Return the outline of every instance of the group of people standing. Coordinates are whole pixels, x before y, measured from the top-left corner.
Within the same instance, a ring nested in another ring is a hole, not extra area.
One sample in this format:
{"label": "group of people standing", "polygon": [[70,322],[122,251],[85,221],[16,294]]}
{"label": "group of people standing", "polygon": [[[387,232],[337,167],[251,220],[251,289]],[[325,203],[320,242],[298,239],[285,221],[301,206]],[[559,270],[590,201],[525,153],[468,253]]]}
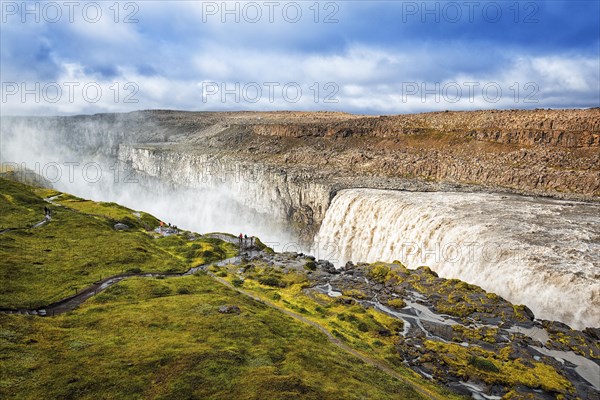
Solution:
{"label": "group of people standing", "polygon": [[159,221],[159,225],[158,232],[169,235],[179,233],[178,228],[177,226],[170,223],[165,224],[163,221]]}
{"label": "group of people standing", "polygon": [[247,237],[249,235],[240,233],[238,237],[239,241],[239,245],[241,249],[242,245],[244,247],[248,247],[248,240],[250,240],[250,246],[251,248],[254,244],[254,236]]}

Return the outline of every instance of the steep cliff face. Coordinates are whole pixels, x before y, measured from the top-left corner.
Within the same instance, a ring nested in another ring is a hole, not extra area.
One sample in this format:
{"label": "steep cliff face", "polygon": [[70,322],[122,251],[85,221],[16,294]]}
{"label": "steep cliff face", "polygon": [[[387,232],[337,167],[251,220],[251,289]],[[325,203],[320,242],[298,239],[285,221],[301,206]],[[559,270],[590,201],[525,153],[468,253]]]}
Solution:
{"label": "steep cliff face", "polygon": [[330,186],[316,182],[309,176],[300,172],[290,172],[263,164],[239,160],[226,156],[198,153],[184,152],[168,145],[150,146],[121,145],[119,149],[118,160],[140,174],[145,175],[167,182],[176,187],[221,190],[226,192],[245,206],[256,211],[293,224],[297,234],[305,241],[311,240],[326,212],[332,195]]}
{"label": "steep cliff face", "polygon": [[600,147],[600,108],[584,110],[534,110],[530,111],[504,110],[497,110],[466,112],[440,112],[406,115],[374,117],[350,118],[343,120],[329,120],[314,122],[296,122],[257,124],[252,127],[254,133],[258,135],[268,135],[299,138],[308,136],[325,137],[338,137],[365,136],[383,138],[400,138],[406,135],[421,135],[433,132],[449,134],[460,134],[477,140],[510,144],[570,147]]}
{"label": "steep cliff face", "polygon": [[[330,207],[333,198],[344,189],[383,189],[419,192],[438,191],[443,198],[450,192],[508,192],[598,202],[600,198],[600,109],[583,110],[487,111],[458,113],[436,113],[380,117],[356,116],[340,113],[198,113],[154,111],[115,115],[54,118],[16,118],[2,123],[2,161],[44,160],[63,165],[64,161],[105,159],[110,167],[118,161],[138,178],[137,186],[123,181],[118,186],[110,173],[104,186],[87,180],[80,191],[66,182],[62,189],[86,197],[92,188],[102,199],[144,209],[199,231],[214,229],[245,232],[282,241],[310,243],[323,226],[316,239],[334,244],[316,256],[320,258],[394,258],[396,253],[387,250],[401,239],[426,242],[431,232],[445,233],[437,225],[430,229],[425,225],[438,223],[437,206],[426,209],[417,203],[409,214],[424,219],[423,229],[379,233],[381,228],[408,219],[395,200],[393,206],[381,208],[379,201],[369,206],[367,193],[357,197],[356,204],[368,204],[352,215],[345,213],[349,207]],[[447,275],[473,280],[486,274],[475,269],[486,263],[476,260]],[[576,303],[579,276],[570,272],[547,275],[569,287]],[[521,288],[513,282],[522,279],[509,260],[505,271],[508,278],[499,284]],[[474,231],[469,215],[452,220],[465,232]],[[543,229],[531,228],[521,241],[548,237]],[[551,219],[541,207],[531,212],[533,219]],[[345,247],[351,253],[336,253],[336,249],[349,237],[356,238]],[[590,247],[597,251],[597,230],[590,229]],[[571,256],[565,251],[556,255],[559,264]],[[553,248],[559,238],[541,244],[540,248]],[[597,299],[597,285],[586,292],[591,299]],[[573,228],[575,238],[591,222],[584,220],[581,229]],[[580,319],[598,319],[579,310]],[[484,210],[475,203],[464,212]],[[557,219],[555,225],[570,224],[568,219]],[[501,232],[487,241],[504,240]],[[520,220],[507,218],[514,226],[523,225]],[[568,213],[568,204],[555,213]],[[443,215],[451,219],[456,213],[449,211]],[[598,283],[596,274],[585,278]],[[439,234],[440,244],[448,236]],[[268,223],[274,220],[280,225],[273,227]],[[418,193],[404,194],[418,198]],[[487,228],[485,220],[478,225]]]}
{"label": "steep cliff face", "polygon": [[315,170],[331,171],[331,175],[358,175],[393,179],[400,178],[410,178],[423,181],[478,185],[496,190],[516,191],[527,194],[548,195],[562,198],[573,197],[591,200],[600,196],[600,152],[596,150],[575,151],[559,148],[553,149],[521,147],[512,147],[501,149],[491,149],[479,142],[471,142],[459,144],[435,145],[427,147],[405,146],[392,142],[382,142],[369,145],[369,150],[350,148],[340,151],[333,148],[322,148],[306,146],[287,153],[279,158],[280,162],[292,167],[299,165],[312,165]]}
{"label": "steep cliff face", "polygon": [[[303,122],[292,119],[263,121],[251,126],[252,136],[245,143],[260,152],[263,159],[271,159],[291,167],[299,165],[310,166],[319,171],[331,170],[333,175],[343,173],[376,177],[402,178],[461,184],[474,184],[499,190],[514,190],[528,194],[595,199],[600,195],[600,108],[583,110],[519,110],[460,112],[442,112],[408,115],[373,117],[345,118]],[[239,151],[244,152],[243,144]]]}
{"label": "steep cliff face", "polygon": [[[101,157],[108,160],[107,165],[118,158],[131,164],[134,170],[181,186],[202,187],[219,184],[247,206],[290,222],[303,232],[302,236],[307,238],[318,229],[331,198],[337,190],[356,187],[419,190],[467,190],[496,190],[586,200],[600,200],[600,109],[560,110],[446,112],[376,117],[334,113],[273,112],[269,113],[200,113],[169,111],[154,111],[86,116],[46,118],[2,118],[2,160],[6,161],[11,155],[35,148],[28,160],[57,161],[89,160]],[[65,149],[52,158],[48,158],[49,149]]]}
{"label": "steep cliff face", "polygon": [[5,142],[12,138],[22,139],[35,134],[51,147],[60,142],[77,153],[115,158],[120,144],[153,143],[180,143],[186,151],[227,153],[233,158],[268,164],[288,170],[304,169],[314,176],[323,172],[328,176],[351,175],[392,178],[409,178],[433,181],[483,185],[535,194],[565,196],[571,194],[591,198],[600,196],[600,108],[582,110],[496,110],[465,112],[444,112],[376,117],[351,115],[342,113],[303,113],[285,112],[263,113],[200,113],[157,111],[70,117],[42,118],[3,118],[2,134]]}

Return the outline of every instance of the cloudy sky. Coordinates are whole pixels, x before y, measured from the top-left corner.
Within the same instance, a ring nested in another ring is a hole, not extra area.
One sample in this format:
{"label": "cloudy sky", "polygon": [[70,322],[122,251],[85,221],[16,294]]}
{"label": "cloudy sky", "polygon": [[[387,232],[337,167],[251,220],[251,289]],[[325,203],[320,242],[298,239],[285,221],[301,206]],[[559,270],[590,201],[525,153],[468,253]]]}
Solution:
{"label": "cloudy sky", "polygon": [[502,108],[554,108],[589,107],[600,106],[600,1],[414,1],[168,1],[25,2],[1,0],[1,47],[2,115],[63,115],[148,109],[223,110],[337,110],[361,113],[384,114],[426,111]]}

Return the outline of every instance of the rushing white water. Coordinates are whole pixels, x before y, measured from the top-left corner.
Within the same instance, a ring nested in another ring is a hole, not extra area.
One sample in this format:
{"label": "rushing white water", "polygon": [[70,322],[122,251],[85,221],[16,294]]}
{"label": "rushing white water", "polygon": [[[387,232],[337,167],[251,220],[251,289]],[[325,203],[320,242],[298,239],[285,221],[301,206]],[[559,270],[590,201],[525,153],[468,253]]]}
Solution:
{"label": "rushing white water", "polygon": [[482,287],[503,297],[516,304],[525,304],[533,310],[537,318],[559,320],[579,329],[589,326],[600,327],[600,205],[494,194],[468,193],[421,193],[388,191],[365,189],[353,189],[339,192],[328,209],[314,244],[320,258],[330,257],[339,265],[349,260],[371,262],[400,260],[411,269],[426,264],[444,278],[457,278]]}

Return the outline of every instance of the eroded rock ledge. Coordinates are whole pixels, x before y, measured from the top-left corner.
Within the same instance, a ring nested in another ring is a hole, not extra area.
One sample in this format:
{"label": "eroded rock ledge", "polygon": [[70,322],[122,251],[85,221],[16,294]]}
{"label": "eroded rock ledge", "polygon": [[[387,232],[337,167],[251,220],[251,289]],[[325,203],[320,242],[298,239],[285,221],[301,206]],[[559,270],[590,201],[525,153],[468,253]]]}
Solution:
{"label": "eroded rock ledge", "polygon": [[298,122],[257,124],[252,127],[255,134],[295,137],[312,136],[370,136],[382,138],[398,138],[404,135],[418,135],[433,132],[462,134],[478,140],[510,144],[559,146],[564,147],[600,147],[600,108],[584,110],[491,110],[467,112],[435,112],[419,114],[373,117],[350,118],[340,121],[322,120],[312,123]]}

